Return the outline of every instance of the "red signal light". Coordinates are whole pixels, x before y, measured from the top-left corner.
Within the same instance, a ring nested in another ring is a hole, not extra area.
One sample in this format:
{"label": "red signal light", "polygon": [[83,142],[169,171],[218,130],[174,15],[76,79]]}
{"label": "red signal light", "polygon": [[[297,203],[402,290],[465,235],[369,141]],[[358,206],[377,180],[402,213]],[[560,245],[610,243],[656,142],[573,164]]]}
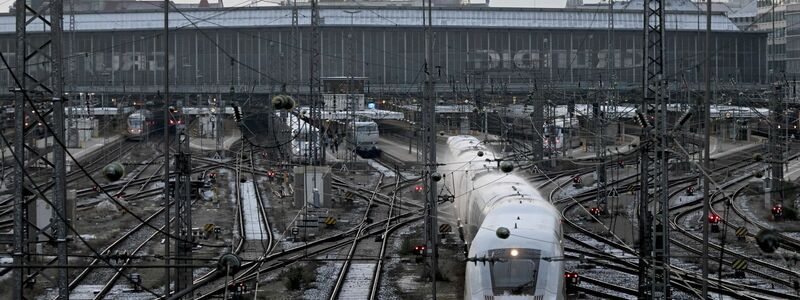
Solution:
{"label": "red signal light", "polygon": [[599,207],[593,207],[592,208],[591,207],[589,211],[592,215],[596,215],[595,216],[600,214],[601,210]]}
{"label": "red signal light", "polygon": [[772,210],[772,214],[775,215],[781,215],[783,210],[782,205],[778,204],[774,206],[773,206]]}
{"label": "red signal light", "polygon": [[578,273],[574,272],[565,272],[564,275],[565,281],[566,281],[568,285],[576,285],[580,284],[580,279]]}
{"label": "red signal light", "polygon": [[421,192],[423,190],[423,186],[419,185],[415,186],[415,191],[417,192]]}
{"label": "red signal light", "polygon": [[415,253],[419,254],[419,255],[423,254],[426,249],[426,246],[424,245],[418,245],[414,247]]}
{"label": "red signal light", "polygon": [[582,182],[582,180],[580,176],[576,176],[573,178],[573,182],[577,184]]}
{"label": "red signal light", "polygon": [[709,215],[708,219],[710,223],[715,224],[719,223],[721,219],[722,218],[718,215],[713,213]]}

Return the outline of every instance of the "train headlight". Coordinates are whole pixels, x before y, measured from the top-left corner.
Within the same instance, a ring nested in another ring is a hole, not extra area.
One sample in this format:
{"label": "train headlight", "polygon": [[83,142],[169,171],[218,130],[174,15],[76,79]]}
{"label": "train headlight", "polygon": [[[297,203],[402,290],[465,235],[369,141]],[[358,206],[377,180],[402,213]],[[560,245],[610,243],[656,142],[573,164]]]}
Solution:
{"label": "train headlight", "polygon": [[513,257],[515,257],[519,255],[519,253],[517,249],[513,249],[510,251],[510,255]]}

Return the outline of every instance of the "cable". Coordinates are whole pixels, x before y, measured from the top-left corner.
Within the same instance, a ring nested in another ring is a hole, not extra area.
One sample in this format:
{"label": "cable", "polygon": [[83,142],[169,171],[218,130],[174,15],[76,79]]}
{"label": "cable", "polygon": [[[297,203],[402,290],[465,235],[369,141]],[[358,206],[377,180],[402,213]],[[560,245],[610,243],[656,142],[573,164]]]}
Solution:
{"label": "cable", "polygon": [[[73,161],[75,166],[90,180],[92,184],[99,187],[99,191],[124,211],[146,226],[174,239],[178,241],[209,247],[215,248],[224,247],[222,246],[192,242],[166,232],[144,220],[143,218],[136,214],[121,203],[106,191],[78,161],[68,150],[65,144],[61,140],[57,138],[55,132],[47,122],[42,122],[43,125],[52,136],[54,143],[65,150],[65,154]],[[28,95],[27,91],[22,88],[23,97],[31,107],[34,114],[44,121],[44,118],[35,106],[33,101]],[[5,66],[9,66],[4,54],[0,51],[0,58]],[[13,72],[9,72],[17,85],[17,86],[21,86],[21,84],[16,76]],[[165,203],[169,203],[167,199],[165,199]]]}
{"label": "cable", "polygon": [[[43,192],[28,172],[23,172],[28,179],[35,191],[33,191],[37,196],[40,199],[53,208],[56,216],[67,226],[69,230],[73,232],[84,245],[89,248],[90,251],[96,255],[96,259],[100,260],[110,266],[111,266],[110,260],[104,259],[103,255],[90,245],[68,220],[65,216],[61,214],[53,203],[49,199],[44,196]],[[11,153],[18,166],[22,166],[25,164],[19,158],[13,150]],[[0,137],[9,149],[12,149],[4,134],[0,131]],[[142,287],[143,289],[155,296],[159,296],[159,295],[143,286]],[[127,274],[121,273],[122,276],[133,282],[131,278]],[[0,52],[0,57],[3,57],[2,52]],[[5,61],[4,57],[2,61]]]}

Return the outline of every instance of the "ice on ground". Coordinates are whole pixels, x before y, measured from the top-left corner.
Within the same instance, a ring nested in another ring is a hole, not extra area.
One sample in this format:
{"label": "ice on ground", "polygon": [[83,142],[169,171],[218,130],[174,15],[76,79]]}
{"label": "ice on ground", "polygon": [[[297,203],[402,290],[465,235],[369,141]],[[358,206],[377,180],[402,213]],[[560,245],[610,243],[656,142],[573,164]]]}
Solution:
{"label": "ice on ground", "polygon": [[682,204],[687,203],[698,200],[700,197],[701,199],[701,195],[697,195],[691,196],[682,195],[677,198],[677,201],[675,201],[671,204],[674,205],[678,205]]}
{"label": "ice on ground", "polygon": [[373,275],[376,267],[375,263],[352,263],[342,288],[342,292],[340,294],[339,299],[351,299],[355,300],[364,299],[368,299],[369,297]]}
{"label": "ice on ground", "polygon": [[[303,299],[323,299],[328,298],[335,282],[334,282],[342,265],[341,262],[331,262],[320,265],[316,270],[316,287],[305,290],[303,294]],[[325,259],[326,257],[322,255],[321,259]]]}
{"label": "ice on ground", "polygon": [[386,177],[394,177],[396,176],[395,172],[384,166],[372,159],[368,159],[367,161],[369,165],[381,173]]}

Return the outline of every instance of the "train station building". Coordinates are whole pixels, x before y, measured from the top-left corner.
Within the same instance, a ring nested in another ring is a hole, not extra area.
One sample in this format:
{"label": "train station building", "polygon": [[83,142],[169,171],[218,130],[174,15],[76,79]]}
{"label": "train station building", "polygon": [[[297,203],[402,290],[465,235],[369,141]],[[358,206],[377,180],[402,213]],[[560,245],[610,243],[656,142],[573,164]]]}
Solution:
{"label": "train station building", "polygon": [[[631,1],[626,9],[615,9],[612,50],[607,40],[610,34],[607,8],[502,8],[465,6],[433,8],[435,39],[433,69],[437,92],[462,94],[477,90],[527,93],[533,86],[571,89],[599,86],[607,81],[608,65],[612,61],[617,89],[636,89],[641,83],[643,48],[641,2]],[[297,35],[293,34],[291,6],[270,7],[179,8],[170,14],[171,33],[169,66],[174,93],[187,95],[229,93],[231,88],[240,93],[268,94],[283,90],[308,91],[310,40],[310,7],[299,8]],[[367,96],[419,94],[423,77],[424,38],[421,7],[356,7],[323,5],[321,9],[321,77],[355,76],[368,79],[365,89]],[[75,13],[73,22],[65,16],[65,57],[70,57],[65,72],[68,89],[115,95],[135,93],[155,96],[162,85],[163,55],[162,45],[163,13],[155,7],[151,10]],[[766,33],[743,31],[722,12],[711,16],[714,34],[712,72],[719,82],[736,82],[739,87],[755,85],[769,81],[766,60]],[[702,70],[705,20],[701,11],[667,5],[666,12],[665,75],[671,85],[697,87],[702,80]],[[0,15],[0,49],[11,63],[15,54],[14,15]],[[7,73],[1,73],[0,82],[12,87],[13,82]],[[47,71],[38,64],[28,67],[34,73]],[[6,88],[1,92],[7,97],[11,96]]]}

